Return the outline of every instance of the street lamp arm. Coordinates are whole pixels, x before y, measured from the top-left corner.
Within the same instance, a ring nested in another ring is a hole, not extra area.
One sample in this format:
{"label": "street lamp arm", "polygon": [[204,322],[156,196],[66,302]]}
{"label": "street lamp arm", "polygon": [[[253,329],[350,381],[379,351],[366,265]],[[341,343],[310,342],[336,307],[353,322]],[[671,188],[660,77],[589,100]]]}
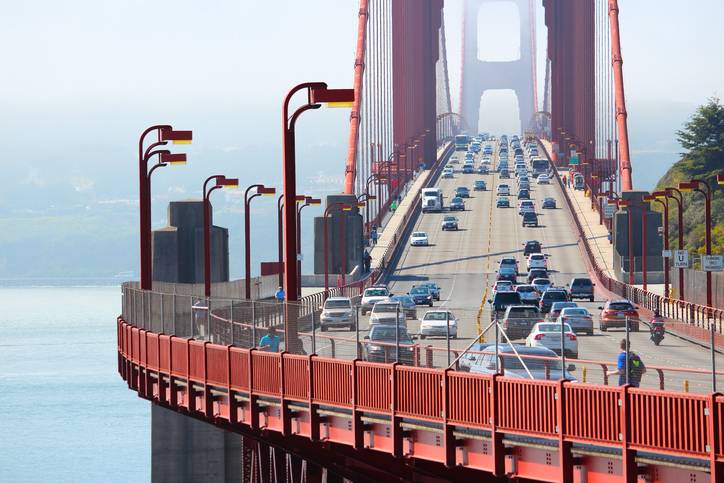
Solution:
{"label": "street lamp arm", "polygon": [[152,166],[147,175],[149,179],[154,171],[158,168],[167,166],[167,163],[161,162],[159,162]]}
{"label": "street lamp arm", "polygon": [[245,191],[244,196],[245,204],[249,202],[249,200],[253,198],[254,196],[250,198],[248,197],[250,190],[255,189],[257,189],[263,186],[262,184],[251,184]]}
{"label": "street lamp arm", "polygon": [[172,126],[168,125],[154,125],[147,128],[141,135],[139,139],[139,160],[144,160],[144,153],[143,146],[147,135],[154,131],[159,131],[159,143],[160,141],[160,131],[166,129],[172,129]]}
{"label": "street lamp arm", "polygon": [[298,108],[291,117],[289,121],[289,125],[288,128],[290,131],[294,131],[296,121],[301,114],[308,110],[317,109],[321,108],[321,104],[307,104]]}
{"label": "street lamp arm", "polygon": [[224,178],[226,176],[222,175],[214,175],[210,176],[204,181],[203,186],[203,198],[206,199],[211,191],[212,190],[207,190],[207,186],[210,181],[215,180],[217,181]]}
{"label": "street lamp arm", "polygon": [[308,90],[307,106],[312,104],[311,99],[312,90],[320,88],[325,89],[327,88],[327,84],[323,82],[308,82],[299,84],[292,88],[287,94],[284,100],[283,107],[283,111],[285,127],[288,129],[291,123],[288,115],[289,109],[289,103],[294,95],[301,90],[306,89]]}
{"label": "street lamp arm", "polygon": [[143,161],[148,162],[152,156],[156,155],[160,153],[166,153],[170,154],[170,150],[160,150],[152,151],[158,147],[167,145],[167,141],[159,141],[153,143],[148,146],[144,153],[143,157]]}

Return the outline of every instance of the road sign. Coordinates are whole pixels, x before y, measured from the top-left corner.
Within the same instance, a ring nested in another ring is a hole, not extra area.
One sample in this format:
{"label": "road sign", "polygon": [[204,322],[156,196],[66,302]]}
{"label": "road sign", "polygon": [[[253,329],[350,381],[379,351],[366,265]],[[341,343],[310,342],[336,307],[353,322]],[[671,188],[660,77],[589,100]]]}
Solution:
{"label": "road sign", "polygon": [[572,154],[570,157],[569,164],[572,165],[578,165],[579,163],[579,158],[577,154]]}
{"label": "road sign", "polygon": [[609,219],[613,217],[616,211],[616,205],[612,204],[607,204],[605,205],[604,206],[604,212],[605,218]]}
{"label": "road sign", "polygon": [[704,271],[715,272],[724,270],[724,256],[720,255],[702,255],[702,266]]}
{"label": "road sign", "polygon": [[687,250],[674,250],[674,268],[689,268],[689,255]]}
{"label": "road sign", "polygon": [[662,257],[667,258],[671,258],[672,256],[672,251],[670,250],[663,250],[662,253]]}

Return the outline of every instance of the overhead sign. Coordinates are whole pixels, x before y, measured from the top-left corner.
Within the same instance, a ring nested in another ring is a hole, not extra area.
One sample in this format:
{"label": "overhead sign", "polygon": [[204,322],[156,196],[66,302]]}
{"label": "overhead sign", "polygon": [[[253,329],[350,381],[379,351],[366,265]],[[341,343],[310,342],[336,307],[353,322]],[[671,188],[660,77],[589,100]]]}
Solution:
{"label": "overhead sign", "polygon": [[720,255],[702,255],[702,267],[704,271],[715,272],[724,270],[724,256]]}
{"label": "overhead sign", "polygon": [[687,250],[674,250],[674,268],[689,268],[689,255]]}
{"label": "overhead sign", "polygon": [[579,163],[579,158],[577,154],[571,154],[569,162],[570,165],[578,165]]}

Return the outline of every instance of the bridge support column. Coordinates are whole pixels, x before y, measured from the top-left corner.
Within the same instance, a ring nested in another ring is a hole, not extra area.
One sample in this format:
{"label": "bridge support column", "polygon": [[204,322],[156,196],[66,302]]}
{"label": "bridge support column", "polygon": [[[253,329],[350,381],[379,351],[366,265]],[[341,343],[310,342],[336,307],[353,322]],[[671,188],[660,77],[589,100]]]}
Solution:
{"label": "bridge support column", "polygon": [[[337,274],[343,274],[347,275],[354,272],[356,276],[360,275],[360,269],[362,261],[363,247],[363,220],[359,210],[356,206],[357,200],[354,195],[339,194],[327,196],[325,207],[340,203],[348,204],[353,207],[351,211],[343,211],[338,208],[331,208],[327,217],[328,250],[326,254],[328,258],[328,271],[330,275],[329,282],[331,288],[337,285]],[[323,274],[325,261],[324,240],[324,217],[316,217],[314,221],[314,238],[315,242],[314,259],[314,270],[316,274]]]}

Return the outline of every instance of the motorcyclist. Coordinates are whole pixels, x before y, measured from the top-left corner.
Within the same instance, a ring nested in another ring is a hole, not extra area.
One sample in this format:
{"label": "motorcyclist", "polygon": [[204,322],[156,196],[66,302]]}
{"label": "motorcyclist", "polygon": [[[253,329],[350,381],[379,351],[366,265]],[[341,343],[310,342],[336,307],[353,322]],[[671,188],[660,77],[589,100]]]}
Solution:
{"label": "motorcyclist", "polygon": [[651,340],[653,340],[655,344],[659,345],[658,344],[664,337],[665,330],[664,325],[664,318],[660,314],[657,308],[654,312],[653,318],[651,319],[650,328]]}

